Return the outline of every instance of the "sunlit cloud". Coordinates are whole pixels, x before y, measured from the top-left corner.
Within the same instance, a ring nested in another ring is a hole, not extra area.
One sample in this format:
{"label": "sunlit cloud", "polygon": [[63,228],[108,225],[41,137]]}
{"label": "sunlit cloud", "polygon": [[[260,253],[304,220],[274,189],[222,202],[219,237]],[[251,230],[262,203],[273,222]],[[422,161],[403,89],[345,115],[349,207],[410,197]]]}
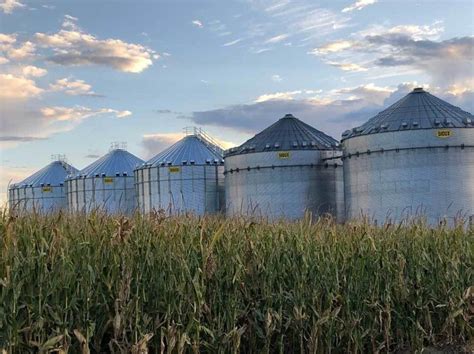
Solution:
{"label": "sunlit cloud", "polygon": [[36,33],[35,38],[36,43],[44,48],[48,48],[53,50],[53,54],[48,57],[48,60],[57,64],[68,66],[95,65],[107,66],[123,72],[139,73],[145,70],[153,63],[152,58],[159,58],[159,55],[149,48],[139,44],[128,43],[118,39],[99,39],[92,35],[83,32],[78,29],[63,29],[54,34]]}
{"label": "sunlit cloud", "polygon": [[10,74],[0,74],[0,100],[1,104],[5,104],[9,100],[22,100],[40,95],[44,90],[36,85],[35,81],[29,78],[22,76],[17,76]]}
{"label": "sunlit cloud", "polygon": [[357,1],[351,5],[342,9],[342,12],[350,12],[355,10],[359,10],[359,11],[368,6],[376,3],[378,1],[376,0],[359,0]]}
{"label": "sunlit cloud", "polygon": [[92,89],[91,85],[82,80],[75,80],[68,78],[61,79],[57,79],[54,83],[50,84],[50,90],[59,92],[60,91],[73,96],[82,95],[91,96],[96,95]]}
{"label": "sunlit cloud", "polygon": [[19,1],[15,0],[0,0],[0,9],[6,14],[10,14],[17,8],[23,8],[27,5],[25,5]]}
{"label": "sunlit cloud", "polygon": [[199,28],[203,28],[204,27],[203,23],[199,20],[195,19],[197,20],[193,20],[191,23],[195,26]]}
{"label": "sunlit cloud", "polygon": [[228,47],[226,46],[232,46],[242,41],[244,39],[240,38],[226,43],[222,46]]}

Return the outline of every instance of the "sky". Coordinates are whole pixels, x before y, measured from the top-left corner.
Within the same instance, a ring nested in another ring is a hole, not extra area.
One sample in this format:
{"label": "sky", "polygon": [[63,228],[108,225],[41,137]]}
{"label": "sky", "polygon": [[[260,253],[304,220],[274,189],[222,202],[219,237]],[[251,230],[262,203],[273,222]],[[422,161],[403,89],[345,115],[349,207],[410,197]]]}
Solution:
{"label": "sky", "polygon": [[144,1],[0,0],[0,203],[5,203],[7,184],[17,182],[51,162],[51,155],[66,155],[68,162],[80,170],[110,150],[111,142],[126,142],[128,151],[144,159],[150,158],[182,137],[184,127],[198,126],[217,139],[226,148],[240,144],[289,112],[337,139],[346,130],[359,125],[418,86],[472,113],[474,103],[474,3],[470,0],[426,1],[396,0],[286,0]]}

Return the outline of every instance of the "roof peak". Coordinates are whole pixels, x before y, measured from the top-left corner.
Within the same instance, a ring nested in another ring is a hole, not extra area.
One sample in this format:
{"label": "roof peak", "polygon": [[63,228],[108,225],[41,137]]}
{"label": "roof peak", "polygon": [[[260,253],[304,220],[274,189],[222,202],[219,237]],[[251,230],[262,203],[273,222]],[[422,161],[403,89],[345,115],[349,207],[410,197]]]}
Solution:
{"label": "roof peak", "polygon": [[428,93],[429,92],[425,91],[423,87],[417,87],[413,89],[411,93],[424,93],[424,92]]}

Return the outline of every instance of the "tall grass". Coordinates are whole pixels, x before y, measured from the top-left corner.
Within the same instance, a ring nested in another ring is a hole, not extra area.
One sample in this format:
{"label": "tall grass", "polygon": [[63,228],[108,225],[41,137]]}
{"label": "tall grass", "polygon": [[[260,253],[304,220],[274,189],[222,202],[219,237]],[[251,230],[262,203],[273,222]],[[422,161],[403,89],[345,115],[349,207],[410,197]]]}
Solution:
{"label": "tall grass", "polygon": [[209,217],[201,218],[192,217],[166,218],[158,213],[150,217],[115,218],[96,213],[90,215],[68,215],[11,217],[4,213],[0,219],[0,351],[19,353],[32,351],[83,352],[209,352],[386,352],[400,350],[419,350],[424,347],[466,343],[474,334],[472,322],[474,302],[473,272],[474,264],[474,232],[461,227],[432,229],[419,222],[378,227],[365,223],[339,225],[329,219],[313,220],[309,217],[294,223]]}

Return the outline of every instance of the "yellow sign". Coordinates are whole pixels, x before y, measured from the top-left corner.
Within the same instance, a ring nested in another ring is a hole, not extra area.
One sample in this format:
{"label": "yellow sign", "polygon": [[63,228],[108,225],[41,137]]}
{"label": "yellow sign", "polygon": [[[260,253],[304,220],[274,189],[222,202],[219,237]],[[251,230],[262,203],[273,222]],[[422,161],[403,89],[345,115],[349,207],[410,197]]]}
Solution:
{"label": "yellow sign", "polygon": [[279,152],[278,154],[278,158],[281,159],[289,159],[290,157],[290,152]]}
{"label": "yellow sign", "polygon": [[48,193],[52,191],[52,188],[50,187],[43,187],[42,190],[42,192],[44,192]]}
{"label": "yellow sign", "polygon": [[437,130],[436,135],[439,138],[448,138],[452,136],[452,131],[448,129],[440,129],[442,130]]}
{"label": "yellow sign", "polygon": [[104,184],[112,184],[114,180],[112,177],[104,177],[103,180]]}
{"label": "yellow sign", "polygon": [[180,172],[180,168],[178,167],[169,167],[169,172],[172,173],[176,173]]}

